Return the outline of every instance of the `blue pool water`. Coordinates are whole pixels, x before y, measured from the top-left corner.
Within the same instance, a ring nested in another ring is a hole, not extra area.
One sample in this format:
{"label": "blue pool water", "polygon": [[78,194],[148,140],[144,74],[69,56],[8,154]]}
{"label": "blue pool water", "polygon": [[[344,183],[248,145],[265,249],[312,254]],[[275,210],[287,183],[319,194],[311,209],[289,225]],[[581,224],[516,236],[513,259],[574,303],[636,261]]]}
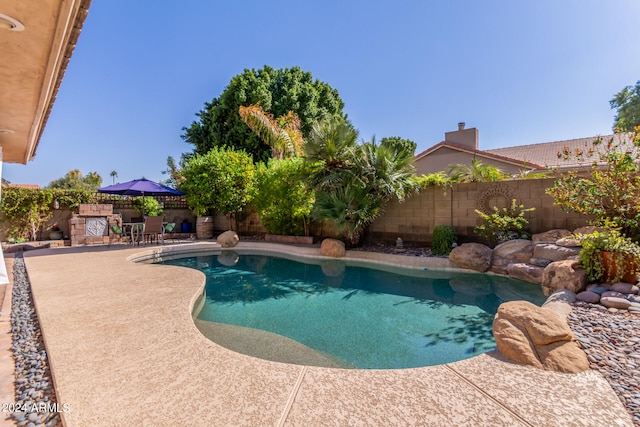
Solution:
{"label": "blue pool water", "polygon": [[539,305],[546,300],[539,286],[500,276],[439,271],[399,270],[411,275],[346,265],[341,261],[328,261],[319,265],[260,255],[239,255],[233,252],[168,260],[161,263],[199,269],[206,274],[206,301],[197,319],[263,330],[290,338],[322,353],[328,354],[358,368],[403,368],[433,365],[457,361],[494,349],[495,345],[491,331],[493,318],[499,305],[507,300],[524,299]]}

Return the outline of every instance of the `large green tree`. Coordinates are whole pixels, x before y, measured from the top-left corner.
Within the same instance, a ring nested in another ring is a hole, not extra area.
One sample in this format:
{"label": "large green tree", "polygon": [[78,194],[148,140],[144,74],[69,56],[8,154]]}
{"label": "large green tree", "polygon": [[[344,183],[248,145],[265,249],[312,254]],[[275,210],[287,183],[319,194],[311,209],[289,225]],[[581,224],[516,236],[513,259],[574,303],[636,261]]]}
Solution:
{"label": "large green tree", "polygon": [[268,66],[261,69],[245,69],[243,73],[233,77],[220,96],[205,103],[205,107],[196,114],[198,119],[189,126],[184,128],[182,138],[187,142],[193,144],[195,153],[204,154],[214,147],[226,146],[243,150],[251,154],[255,161],[265,161],[271,156],[272,148],[248,127],[240,116],[239,107],[257,104],[267,113],[274,117],[286,116],[291,111],[299,117],[302,134],[305,139],[310,133],[315,122],[337,118],[346,118],[343,112],[344,104],[336,90],[326,83],[313,79],[312,74],[295,67],[276,70]]}
{"label": "large green tree", "polygon": [[610,105],[612,109],[616,109],[617,113],[614,120],[614,129],[625,132],[632,132],[636,127],[640,126],[640,80],[636,82],[635,86],[628,86],[624,88],[613,97],[610,101]]}

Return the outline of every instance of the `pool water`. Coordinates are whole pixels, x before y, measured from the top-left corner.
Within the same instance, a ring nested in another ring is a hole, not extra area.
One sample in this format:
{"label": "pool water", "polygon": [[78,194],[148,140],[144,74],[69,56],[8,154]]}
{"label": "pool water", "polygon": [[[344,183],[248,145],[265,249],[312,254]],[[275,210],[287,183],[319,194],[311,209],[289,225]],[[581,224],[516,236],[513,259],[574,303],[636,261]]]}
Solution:
{"label": "pool water", "polygon": [[501,276],[481,274],[438,271],[402,270],[406,274],[348,265],[339,260],[312,264],[263,255],[239,255],[233,251],[219,254],[168,260],[162,263],[199,269],[206,274],[206,301],[197,318],[201,321],[215,322],[262,330],[287,337],[315,350],[342,361],[344,366],[385,369],[427,366],[457,361],[494,349],[495,345],[491,330],[493,318],[499,305],[507,300],[524,299],[539,305],[546,300],[539,286]]}

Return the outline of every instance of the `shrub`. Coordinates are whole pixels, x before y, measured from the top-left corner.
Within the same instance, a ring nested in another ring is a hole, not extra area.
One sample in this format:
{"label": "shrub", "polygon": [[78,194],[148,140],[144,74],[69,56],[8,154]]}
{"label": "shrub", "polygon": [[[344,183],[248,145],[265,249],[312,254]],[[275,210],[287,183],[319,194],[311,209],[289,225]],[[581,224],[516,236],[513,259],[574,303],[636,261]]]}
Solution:
{"label": "shrub", "polygon": [[[600,281],[605,280],[613,282],[619,282],[626,274],[637,275],[639,271],[640,261],[640,246],[629,238],[622,235],[616,230],[610,230],[599,231],[589,234],[577,236],[581,244],[581,250],[579,254],[579,259],[586,272],[588,279],[592,281]],[[604,252],[609,252],[612,261],[608,266],[603,257]]]}
{"label": "shrub", "polygon": [[485,223],[474,228],[474,232],[491,243],[500,243],[510,240],[523,238],[525,239],[530,237],[528,230],[528,221],[524,216],[525,213],[535,210],[535,208],[525,208],[522,204],[518,205],[516,199],[512,199],[511,206],[500,209],[493,207],[494,212],[488,214],[479,210],[475,211]]}
{"label": "shrub", "polygon": [[579,161],[592,161],[590,171],[586,175],[571,170],[555,181],[553,186],[545,191],[554,198],[554,203],[566,211],[592,216],[591,225],[619,228],[622,234],[636,238],[640,235],[640,200],[637,196],[640,192],[640,165],[638,165],[638,147],[640,147],[640,128],[633,133],[618,135],[607,141],[598,140],[585,150],[579,149],[572,152],[566,148],[557,154],[559,158],[572,159]]}
{"label": "shrub", "polygon": [[434,231],[432,237],[432,252],[437,255],[448,255],[456,244],[457,240],[457,236],[455,231],[453,227],[449,225],[439,225],[434,228]]}
{"label": "shrub", "polygon": [[300,158],[282,160],[276,159],[270,159],[268,165],[260,164],[257,173],[257,192],[253,203],[261,218],[263,225],[269,234],[290,235],[308,235],[310,214],[315,199],[313,190],[309,188],[304,179],[308,165]]}

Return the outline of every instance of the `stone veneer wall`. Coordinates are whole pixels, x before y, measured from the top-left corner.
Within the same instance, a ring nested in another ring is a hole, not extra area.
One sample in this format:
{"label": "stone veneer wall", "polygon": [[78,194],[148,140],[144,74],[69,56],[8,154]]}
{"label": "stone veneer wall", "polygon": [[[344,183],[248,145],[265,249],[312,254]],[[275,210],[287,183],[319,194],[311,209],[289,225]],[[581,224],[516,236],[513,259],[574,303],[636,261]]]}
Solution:
{"label": "stone veneer wall", "polygon": [[435,226],[443,224],[453,226],[461,240],[474,240],[473,228],[482,223],[474,209],[490,212],[494,206],[500,208],[509,206],[513,197],[526,208],[535,207],[534,211],[524,214],[529,221],[531,233],[538,233],[557,228],[572,230],[587,224],[587,218],[582,215],[562,211],[559,207],[554,205],[552,197],[545,194],[545,190],[553,185],[554,178],[542,179],[503,181],[490,183],[475,183],[459,184],[447,189],[436,187],[429,188],[416,195],[408,197],[403,203],[393,202],[388,205],[383,214],[369,227],[366,237],[367,241],[383,241],[391,244],[398,236],[408,243],[430,243]]}
{"label": "stone veneer wall", "polygon": [[[110,204],[81,204],[79,207],[79,214],[73,214],[69,222],[71,246],[104,244],[117,243],[121,241],[121,235],[115,234],[111,226],[115,225],[122,226],[122,220],[120,214],[113,214],[113,206]],[[86,236],[86,217],[106,217],[108,222],[108,236]]]}

